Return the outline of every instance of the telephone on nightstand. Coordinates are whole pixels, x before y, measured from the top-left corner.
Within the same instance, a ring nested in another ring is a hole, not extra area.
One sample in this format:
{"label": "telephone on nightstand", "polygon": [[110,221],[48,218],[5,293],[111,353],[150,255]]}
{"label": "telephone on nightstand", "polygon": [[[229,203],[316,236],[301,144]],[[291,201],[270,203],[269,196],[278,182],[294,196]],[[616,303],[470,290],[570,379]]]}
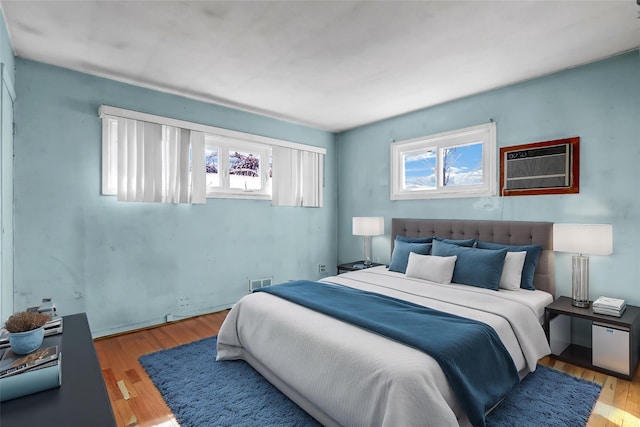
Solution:
{"label": "telephone on nightstand", "polygon": [[53,319],[57,316],[56,308],[54,303],[53,303],[51,298],[43,298],[41,306],[36,306],[27,308],[27,311],[32,312],[37,312],[42,313],[48,315]]}

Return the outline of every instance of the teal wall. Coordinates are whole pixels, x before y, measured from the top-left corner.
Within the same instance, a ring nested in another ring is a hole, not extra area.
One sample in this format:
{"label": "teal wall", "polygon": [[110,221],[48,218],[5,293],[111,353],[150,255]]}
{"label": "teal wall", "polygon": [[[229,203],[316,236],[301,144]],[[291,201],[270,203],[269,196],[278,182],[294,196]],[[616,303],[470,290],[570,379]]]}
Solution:
{"label": "teal wall", "polygon": [[[299,278],[318,279],[318,263],[326,264],[329,272],[335,271],[337,255],[337,197],[335,136],[331,133],[117,82],[22,59],[16,59],[16,81],[15,192],[15,303],[18,308],[38,303],[42,297],[52,297],[63,314],[86,311],[95,336],[162,322],[167,314],[194,314],[229,307],[248,291],[248,280],[273,276],[275,283]],[[325,206],[319,209],[272,207],[269,201],[209,199],[205,205],[142,204],[117,202],[115,196],[101,196],[101,121],[97,115],[100,104],[109,105],[327,148],[325,160]],[[178,308],[178,298],[189,298],[188,308]]]}
{"label": "teal wall", "polygon": [[[637,51],[566,71],[353,129],[339,135],[21,59],[14,59],[4,25],[0,30],[0,59],[7,64],[16,87],[15,122],[15,229],[14,268],[16,308],[37,304],[45,296],[53,297],[63,315],[86,310],[95,336],[163,322],[166,314],[190,315],[230,306],[246,292],[249,279],[273,276],[275,282],[301,278],[319,279],[318,264],[326,264],[330,274],[337,263],[362,258],[362,239],[351,235],[351,216],[385,216],[387,235],[373,238],[374,261],[389,262],[391,217],[533,220],[560,222],[610,223],[614,226],[614,255],[591,258],[591,297],[610,294],[640,306],[639,201],[635,194],[640,148],[640,59]],[[320,209],[275,208],[265,201],[209,199],[205,206],[117,203],[114,197],[100,196],[101,124],[96,112],[101,103],[114,106],[324,147],[328,150],[325,165],[325,207]],[[574,195],[392,201],[389,197],[389,145],[393,142],[484,123],[493,118],[497,123],[498,147],[576,136],[581,136],[581,191]],[[556,254],[557,294],[570,295],[570,254]],[[189,307],[178,308],[178,299],[189,298]]]}
{"label": "teal wall", "polygon": [[[444,218],[545,221],[575,223],[612,223],[614,233],[614,255],[591,257],[591,298],[604,295],[623,298],[640,306],[640,199],[637,194],[640,159],[640,54],[636,51],[595,63],[408,114],[347,131],[338,135],[338,159],[339,215],[338,242],[340,262],[362,258],[362,238],[351,235],[351,217],[356,216],[384,216],[386,235],[373,238],[373,259],[388,263],[390,248],[390,221],[392,217]],[[488,122],[490,117],[497,122],[497,147],[516,145],[576,136],[580,136],[580,194],[564,195],[445,199],[410,201],[390,201],[390,143]],[[571,255],[557,253],[555,263],[558,295],[570,295]]]}
{"label": "teal wall", "polygon": [[4,20],[4,16],[0,16],[0,60],[2,64],[4,64],[9,79],[12,85],[15,85],[15,64],[14,53],[8,33],[5,21]]}
{"label": "teal wall", "polygon": [[1,65],[0,100],[0,322],[13,313],[13,220],[13,104],[15,97],[14,81],[15,83],[14,54],[4,20],[0,17],[0,61]]}

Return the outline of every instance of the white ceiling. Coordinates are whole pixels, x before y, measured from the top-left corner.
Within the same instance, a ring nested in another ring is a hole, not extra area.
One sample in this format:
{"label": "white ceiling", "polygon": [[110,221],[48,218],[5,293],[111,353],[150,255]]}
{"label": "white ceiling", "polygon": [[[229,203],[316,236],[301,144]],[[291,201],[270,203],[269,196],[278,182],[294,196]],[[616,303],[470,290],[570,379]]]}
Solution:
{"label": "white ceiling", "polygon": [[633,0],[583,1],[368,1],[92,1],[38,1],[0,0],[16,56],[259,113],[333,131],[339,131],[608,57],[640,46],[640,6]]}

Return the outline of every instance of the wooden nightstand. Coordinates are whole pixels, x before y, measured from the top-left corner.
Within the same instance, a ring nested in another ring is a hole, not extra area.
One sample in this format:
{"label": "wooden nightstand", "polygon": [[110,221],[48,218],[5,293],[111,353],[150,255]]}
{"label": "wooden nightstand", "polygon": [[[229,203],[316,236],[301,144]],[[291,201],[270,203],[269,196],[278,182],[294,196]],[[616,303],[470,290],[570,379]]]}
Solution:
{"label": "wooden nightstand", "polygon": [[361,261],[356,261],[337,265],[337,274],[339,274],[351,271],[355,271],[378,266],[382,266],[386,264],[374,263],[370,264],[372,265],[366,266],[364,265],[364,261],[360,260]]}
{"label": "wooden nightstand", "polygon": [[[592,308],[579,308],[571,305],[571,297],[560,297],[545,308],[544,329],[552,349],[551,356],[557,359],[626,379],[631,380],[637,367],[640,356],[640,307],[627,305],[626,310],[620,318],[612,316],[597,314],[593,312]],[[591,340],[591,346],[578,345],[572,342],[574,323],[586,323],[586,327],[582,326],[582,332],[589,331]],[[574,319],[584,319],[579,322]]]}

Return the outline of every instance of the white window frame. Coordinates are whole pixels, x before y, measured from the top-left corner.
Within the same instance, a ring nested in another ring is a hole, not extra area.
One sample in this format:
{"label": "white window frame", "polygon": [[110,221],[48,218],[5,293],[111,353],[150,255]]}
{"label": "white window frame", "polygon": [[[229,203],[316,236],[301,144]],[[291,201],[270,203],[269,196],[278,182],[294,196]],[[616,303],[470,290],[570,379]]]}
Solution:
{"label": "white window frame", "polygon": [[[149,122],[202,132],[205,134],[205,145],[207,140],[225,141],[226,146],[239,151],[248,151],[263,155],[261,167],[261,174],[263,178],[263,191],[248,191],[227,188],[216,191],[207,190],[207,198],[234,198],[271,200],[271,186],[267,175],[269,171],[269,158],[271,154],[271,147],[279,146],[318,153],[326,156],[326,149],[319,147],[242,132],[186,121],[105,105],[100,105],[99,110],[99,117],[103,119],[102,134],[102,195],[117,195],[117,160],[113,155],[118,152],[113,146],[113,140],[109,142],[107,124],[110,118],[119,117]],[[219,152],[220,167],[223,163],[223,154]],[[228,162],[228,154],[224,161]]]}
{"label": "white window frame", "polygon": [[[496,195],[496,125],[494,121],[490,123],[413,139],[391,143],[391,200],[404,200],[442,198],[487,197]],[[482,142],[482,157],[483,183],[478,185],[443,186],[443,180],[441,162],[443,149],[473,144]],[[403,189],[404,173],[403,155],[417,151],[435,150],[436,154],[436,187],[422,190],[411,190]]]}
{"label": "white window frame", "polygon": [[[206,191],[207,198],[245,198],[271,200],[272,196],[272,188],[269,176],[269,160],[272,154],[271,146],[260,144],[251,143],[246,141],[217,135],[205,134],[205,148],[217,148],[219,161],[218,170],[220,177],[220,187],[215,187],[207,186]],[[244,190],[230,187],[229,160],[229,154],[234,151],[247,152],[260,156],[260,168],[261,190]]]}

